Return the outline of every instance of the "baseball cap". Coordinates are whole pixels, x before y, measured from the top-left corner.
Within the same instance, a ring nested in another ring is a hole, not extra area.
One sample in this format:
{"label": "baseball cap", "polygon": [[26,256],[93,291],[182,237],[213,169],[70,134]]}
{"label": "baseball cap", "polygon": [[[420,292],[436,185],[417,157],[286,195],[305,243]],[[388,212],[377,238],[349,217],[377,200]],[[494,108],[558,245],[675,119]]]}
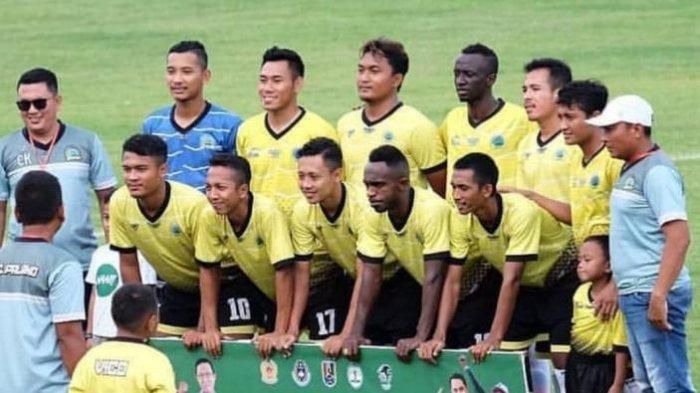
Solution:
{"label": "baseball cap", "polygon": [[652,127],[653,115],[653,111],[651,105],[644,99],[636,95],[624,95],[612,99],[606,106],[600,115],[586,120],[587,123],[599,127],[604,127],[623,122],[633,124],[638,124],[648,127]]}

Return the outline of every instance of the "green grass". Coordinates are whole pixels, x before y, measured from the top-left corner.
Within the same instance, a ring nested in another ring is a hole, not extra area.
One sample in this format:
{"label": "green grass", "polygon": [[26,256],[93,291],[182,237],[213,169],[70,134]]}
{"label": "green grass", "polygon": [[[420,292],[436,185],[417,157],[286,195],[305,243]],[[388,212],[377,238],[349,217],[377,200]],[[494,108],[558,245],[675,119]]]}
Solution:
{"label": "green grass", "polygon": [[[141,2],[120,0],[53,2],[42,0],[13,1],[0,0],[0,34],[3,38],[0,77],[0,130],[3,135],[21,124],[13,104],[16,79],[26,69],[40,65],[54,69],[59,75],[64,102],[62,119],[100,132],[116,166],[121,140],[138,129],[143,118],[150,110],[170,102],[164,82],[164,57],[168,46],[182,39],[201,39],[208,47],[213,78],[207,91],[208,98],[247,117],[260,110],[255,89],[261,51],[274,44],[297,48],[307,63],[307,79],[301,102],[333,123],[342,113],[359,104],[353,88],[358,46],[367,38],[383,35],[404,41],[412,61],[402,97],[437,122],[457,103],[451,81],[452,62],[461,47],[480,40],[496,49],[502,62],[496,92],[508,100],[520,102],[521,68],[531,57],[546,56],[565,58],[572,67],[576,78],[595,78],[605,82],[613,94],[638,93],[650,100],[656,111],[655,139],[672,155],[686,157],[678,163],[686,179],[691,223],[700,219],[700,181],[693,176],[700,171],[700,138],[694,136],[699,118],[696,107],[700,102],[700,23],[700,1],[567,1],[553,2],[405,0],[400,2],[299,0],[286,2],[269,0],[175,2],[160,0]],[[700,332],[700,313],[695,305],[688,323],[691,362],[696,384],[700,386]],[[700,280],[698,247],[692,247],[687,260],[697,284]],[[699,233],[696,224],[693,233],[696,240]]]}

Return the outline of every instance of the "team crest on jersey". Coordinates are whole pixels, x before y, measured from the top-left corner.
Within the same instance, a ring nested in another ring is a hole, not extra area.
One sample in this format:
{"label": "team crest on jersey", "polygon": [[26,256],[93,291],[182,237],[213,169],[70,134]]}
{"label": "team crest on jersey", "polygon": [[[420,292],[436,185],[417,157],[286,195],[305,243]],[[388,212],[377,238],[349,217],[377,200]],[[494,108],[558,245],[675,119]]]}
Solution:
{"label": "team crest on jersey", "polygon": [[311,374],[308,366],[305,361],[300,359],[295,362],[292,372],[292,377],[294,381],[298,386],[303,387],[307,386],[311,380]]}
{"label": "team crest on jersey", "polygon": [[208,134],[202,134],[200,138],[200,148],[209,149],[216,149],[217,145],[216,141],[214,137]]}
{"label": "team crest on jersey", "polygon": [[278,381],[278,368],[275,362],[271,359],[267,359],[262,361],[260,365],[261,381],[266,384],[271,385],[275,385]]}
{"label": "team crest on jersey", "polygon": [[386,364],[381,364],[377,370],[377,374],[381,389],[387,391],[391,390],[392,384],[393,374],[390,365]]}
{"label": "team crest on jersey", "polygon": [[383,136],[385,141],[388,142],[390,142],[394,140],[394,133],[391,131],[385,131]]}
{"label": "team crest on jersey", "polygon": [[335,361],[331,360],[325,360],[321,362],[322,379],[323,383],[326,387],[331,388],[335,386],[337,382],[337,366]]}
{"label": "team crest on jersey", "polygon": [[591,187],[596,188],[600,185],[600,177],[597,175],[595,175],[591,177],[590,182]]}
{"label": "team crest on jersey", "polygon": [[258,247],[262,247],[264,245],[264,241],[261,237],[257,237],[256,240],[256,244]]}
{"label": "team crest on jersey", "polygon": [[363,382],[363,374],[361,369],[359,365],[355,363],[351,363],[348,367],[347,372],[347,378],[348,382],[353,389],[357,390],[362,386]]}
{"label": "team crest on jersey", "polygon": [[70,145],[65,148],[64,152],[64,156],[66,161],[80,161],[82,158],[81,150],[74,146]]}
{"label": "team crest on jersey", "polygon": [[182,232],[182,230],[178,224],[174,223],[173,225],[172,223],[170,230],[173,235],[180,235]]}
{"label": "team crest on jersey", "polygon": [[632,177],[630,177],[626,179],[623,185],[623,189],[628,190],[634,190],[635,188],[636,182],[634,178]]}
{"label": "team crest on jersey", "polygon": [[499,134],[494,136],[491,139],[491,145],[495,148],[500,148],[504,146],[505,144],[505,139],[503,135]]}

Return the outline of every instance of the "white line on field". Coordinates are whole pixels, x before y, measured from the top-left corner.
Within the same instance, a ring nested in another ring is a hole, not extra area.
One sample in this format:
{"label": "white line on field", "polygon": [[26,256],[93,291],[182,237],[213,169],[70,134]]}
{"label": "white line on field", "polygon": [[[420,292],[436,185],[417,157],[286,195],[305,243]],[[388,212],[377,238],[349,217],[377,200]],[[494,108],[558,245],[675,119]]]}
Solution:
{"label": "white line on field", "polygon": [[684,153],[682,154],[672,155],[672,159],[677,162],[691,161],[695,161],[700,160],[700,153]]}

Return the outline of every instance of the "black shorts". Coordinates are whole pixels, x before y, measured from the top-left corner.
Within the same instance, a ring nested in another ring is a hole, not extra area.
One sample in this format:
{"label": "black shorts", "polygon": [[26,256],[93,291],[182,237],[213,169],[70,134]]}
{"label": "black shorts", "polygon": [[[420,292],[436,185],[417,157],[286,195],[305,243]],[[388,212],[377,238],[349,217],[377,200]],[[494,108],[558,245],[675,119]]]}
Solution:
{"label": "black shorts", "polygon": [[549,287],[545,288],[521,287],[518,296],[510,326],[500,347],[505,350],[523,350],[528,348],[539,334],[548,334],[551,353],[568,353],[570,348],[571,322],[573,310],[573,296],[580,283],[574,271],[570,272]]}
{"label": "black shorts", "polygon": [[259,330],[270,331],[274,328],[274,318],[276,310],[274,302],[265,295],[247,276],[237,269],[229,269],[224,273],[225,277],[222,281],[219,297],[218,312],[218,323],[223,334],[252,334]]}
{"label": "black shorts", "polygon": [[615,373],[615,355],[584,355],[572,350],[568,358],[566,368],[566,393],[607,392],[614,381]]}
{"label": "black shorts", "polygon": [[365,330],[365,337],[371,340],[372,345],[395,345],[399,339],[416,336],[416,327],[421,313],[422,287],[403,267],[397,271],[392,277],[382,282],[381,290],[370,312]]}
{"label": "black shorts", "polygon": [[169,335],[175,335],[179,336],[188,330],[196,329],[199,323],[200,311],[200,294],[198,291],[192,292],[188,292],[180,290],[166,283],[160,292],[160,322],[158,327],[158,331]]}
{"label": "black shorts", "polygon": [[340,269],[338,272],[318,283],[310,288],[307,306],[304,316],[303,323],[304,327],[309,330],[309,338],[313,340],[320,340],[339,333],[344,325],[348,310],[353,288],[354,281]]}
{"label": "black shorts", "polygon": [[467,348],[485,339],[490,331],[494,316],[502,280],[501,276],[495,269],[491,269],[481,282],[475,292],[468,294],[459,300],[455,314],[447,333],[446,347],[456,349],[463,348]]}

